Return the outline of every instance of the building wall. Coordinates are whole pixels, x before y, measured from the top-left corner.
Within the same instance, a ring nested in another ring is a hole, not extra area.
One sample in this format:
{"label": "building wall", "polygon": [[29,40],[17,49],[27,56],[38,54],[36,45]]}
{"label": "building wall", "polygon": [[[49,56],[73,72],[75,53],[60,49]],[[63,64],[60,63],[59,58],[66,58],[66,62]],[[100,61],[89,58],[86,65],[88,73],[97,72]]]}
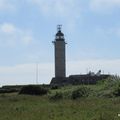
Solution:
{"label": "building wall", "polygon": [[50,85],[56,85],[60,86],[65,85],[76,85],[87,84],[88,85],[95,84],[99,81],[104,80],[111,76],[112,75],[104,74],[103,74],[99,76],[95,75],[93,76],[86,74],[84,75],[70,75],[69,77],[63,78],[53,78],[51,81]]}
{"label": "building wall", "polygon": [[55,77],[66,77],[66,71],[65,58],[65,41],[56,41],[54,42],[55,46]]}

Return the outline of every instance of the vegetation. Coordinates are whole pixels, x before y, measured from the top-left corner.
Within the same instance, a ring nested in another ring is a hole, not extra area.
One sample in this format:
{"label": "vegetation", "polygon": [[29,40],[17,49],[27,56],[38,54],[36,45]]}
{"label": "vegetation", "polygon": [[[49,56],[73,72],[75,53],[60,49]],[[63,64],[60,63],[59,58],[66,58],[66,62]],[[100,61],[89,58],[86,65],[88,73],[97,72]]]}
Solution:
{"label": "vegetation", "polygon": [[43,95],[47,94],[48,90],[49,89],[44,88],[44,87],[32,85],[30,85],[26,86],[22,87],[22,88],[19,93],[19,94],[23,94],[36,95]]}
{"label": "vegetation", "polygon": [[54,101],[58,100],[63,99],[63,94],[61,92],[57,92],[48,98],[51,100],[55,100]]}
{"label": "vegetation", "polygon": [[0,119],[3,120],[119,120],[118,113],[120,113],[120,98],[83,98],[75,100],[67,99],[62,99],[58,101],[53,101],[49,100],[47,96],[38,96],[10,94],[5,94],[0,96],[0,109],[1,107],[0,114]]}
{"label": "vegetation", "polygon": [[[120,114],[120,81],[119,77],[115,76],[107,79],[108,80],[103,80],[99,81],[96,85],[78,85],[74,86],[70,85],[70,86],[59,87],[49,88],[48,92],[48,87],[42,86],[24,86],[21,90],[20,92],[24,91],[24,94],[12,93],[4,93],[0,94],[0,119],[3,120],[55,120],[120,120],[120,117],[118,117],[118,114]],[[42,92],[47,89],[47,92]],[[29,95],[23,95],[25,94],[31,94]],[[38,91],[40,92],[38,95]]]}
{"label": "vegetation", "polygon": [[2,89],[4,88],[0,89],[0,93],[11,93],[18,92],[18,90],[14,89]]}
{"label": "vegetation", "polygon": [[83,86],[79,87],[81,88],[78,88],[72,92],[71,98],[74,99],[80,98],[83,97],[88,97],[90,93],[91,89],[87,87]]}

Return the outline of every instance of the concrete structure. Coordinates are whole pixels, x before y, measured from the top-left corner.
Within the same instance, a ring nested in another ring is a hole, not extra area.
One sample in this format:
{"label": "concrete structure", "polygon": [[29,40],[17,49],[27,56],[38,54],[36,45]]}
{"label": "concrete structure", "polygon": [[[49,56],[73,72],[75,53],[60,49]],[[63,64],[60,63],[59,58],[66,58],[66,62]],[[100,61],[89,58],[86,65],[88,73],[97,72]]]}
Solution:
{"label": "concrete structure", "polygon": [[52,86],[56,86],[57,85],[58,86],[71,85],[75,85],[88,84],[86,85],[90,84],[89,85],[95,84],[99,81],[104,80],[111,76],[112,75],[106,74],[100,74],[99,76],[96,74],[92,75],[94,74],[83,74],[79,75],[70,75],[69,77],[63,78],[56,78],[58,79],[54,78],[52,79],[51,84]]}
{"label": "concrete structure", "polygon": [[55,37],[55,41],[53,41],[54,45],[54,50],[55,48],[54,52],[55,50],[55,78],[62,77],[66,77],[66,64],[65,59],[66,61],[65,57],[66,59],[65,52],[65,47],[66,43],[65,42],[64,35],[61,31],[61,25],[58,25],[57,28],[57,32]]}

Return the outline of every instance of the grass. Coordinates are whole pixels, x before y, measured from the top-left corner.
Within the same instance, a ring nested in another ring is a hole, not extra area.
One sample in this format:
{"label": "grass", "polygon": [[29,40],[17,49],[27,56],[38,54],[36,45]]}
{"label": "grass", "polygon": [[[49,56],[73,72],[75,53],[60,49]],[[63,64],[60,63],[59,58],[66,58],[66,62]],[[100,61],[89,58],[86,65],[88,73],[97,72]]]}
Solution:
{"label": "grass", "polygon": [[[69,85],[71,86],[66,86],[56,89],[50,89],[47,95],[42,96],[28,95],[20,95],[17,93],[6,93],[0,94],[0,120],[120,120],[120,117],[118,117],[118,114],[120,114],[120,96],[112,96],[112,94],[114,90],[118,86],[120,81],[119,80],[117,84],[113,82],[114,79],[110,81],[102,81],[99,83],[95,85],[79,85],[75,86]],[[90,92],[89,96],[85,97],[81,97],[75,100],[71,99],[71,94],[72,96],[73,91],[77,90],[82,87],[90,88]],[[51,98],[51,95],[53,99],[49,99]],[[56,97],[55,95],[57,95],[57,99]]]}
{"label": "grass", "polygon": [[4,94],[0,95],[0,120],[120,120],[120,119],[117,115],[119,112],[120,114],[120,98],[98,98],[94,97],[86,98],[82,98],[75,100],[67,99],[63,99],[59,101],[50,101],[46,94],[46,96],[38,96],[20,95],[19,95],[15,93],[13,94]]}

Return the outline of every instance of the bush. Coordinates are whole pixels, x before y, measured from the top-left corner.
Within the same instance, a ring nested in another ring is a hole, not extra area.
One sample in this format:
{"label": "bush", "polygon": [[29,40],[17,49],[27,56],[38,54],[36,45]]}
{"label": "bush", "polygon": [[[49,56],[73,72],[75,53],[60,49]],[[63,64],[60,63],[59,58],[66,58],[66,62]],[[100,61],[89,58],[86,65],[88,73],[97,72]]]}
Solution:
{"label": "bush", "polygon": [[63,98],[63,94],[61,92],[57,92],[52,96],[50,96],[50,100],[59,100]]}
{"label": "bush", "polygon": [[118,84],[117,88],[116,86],[113,92],[114,95],[116,96],[120,96],[120,84]]}
{"label": "bush", "polygon": [[26,86],[25,86],[20,90],[19,94],[23,94],[36,95],[44,95],[48,93],[48,89],[44,88],[40,86],[30,85]]}
{"label": "bush", "polygon": [[89,94],[91,90],[89,90],[91,89],[83,86],[73,91],[72,94],[71,98],[74,99],[80,98],[83,97],[88,97]]}
{"label": "bush", "polygon": [[113,92],[114,91],[107,89],[109,90],[105,90],[97,92],[96,98],[97,97],[101,97],[104,98],[102,97],[107,98],[113,98],[114,97]]}
{"label": "bush", "polygon": [[112,76],[110,77],[105,80],[104,81],[104,88],[107,89],[112,89],[117,86],[118,86],[119,83],[120,85],[120,77],[116,76]]}
{"label": "bush", "polygon": [[14,89],[10,88],[12,89],[2,89],[4,88],[0,89],[0,93],[11,93],[18,92],[18,90]]}
{"label": "bush", "polygon": [[59,89],[59,86],[55,85],[50,87],[52,88],[50,89],[56,90],[54,89]]}

